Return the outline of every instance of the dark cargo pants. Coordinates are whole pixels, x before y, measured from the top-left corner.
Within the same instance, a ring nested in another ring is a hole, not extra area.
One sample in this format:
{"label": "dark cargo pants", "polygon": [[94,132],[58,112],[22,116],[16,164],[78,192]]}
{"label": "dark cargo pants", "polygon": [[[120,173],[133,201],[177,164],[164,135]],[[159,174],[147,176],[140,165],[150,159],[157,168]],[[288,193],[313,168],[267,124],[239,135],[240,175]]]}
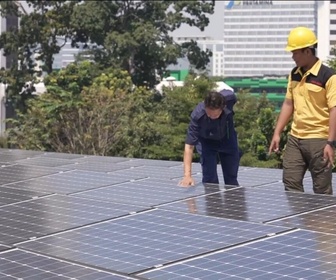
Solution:
{"label": "dark cargo pants", "polygon": [[290,135],[289,135],[284,154],[283,161],[283,181],[286,191],[295,191],[304,192],[303,182],[303,178],[307,169],[310,170],[313,182],[313,192],[319,194],[332,194],[332,166],[327,167],[328,162],[323,157],[323,151],[326,144],[326,139],[299,139]]}

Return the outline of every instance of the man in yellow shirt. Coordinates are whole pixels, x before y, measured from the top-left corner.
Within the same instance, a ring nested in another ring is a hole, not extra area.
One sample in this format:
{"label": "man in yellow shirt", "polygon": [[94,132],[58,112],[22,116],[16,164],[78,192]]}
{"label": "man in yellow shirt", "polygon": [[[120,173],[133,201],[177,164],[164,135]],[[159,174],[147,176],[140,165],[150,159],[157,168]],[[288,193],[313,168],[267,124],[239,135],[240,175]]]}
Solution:
{"label": "man in yellow shirt", "polygon": [[315,193],[324,194],[332,194],[332,169],[334,158],[334,153],[336,134],[336,76],[334,70],[322,64],[322,63],[316,55],[317,39],[315,35],[310,29],[303,27],[297,27],[292,30],[289,35],[286,50],[292,52],[292,58],[296,64],[289,76],[287,92],[275,129],[272,141],[269,148],[269,153],[279,151],[280,135],[291,118],[293,119],[291,129],[285,149],[283,159],[283,182],[286,190],[291,191],[304,191],[303,184],[303,178],[306,171],[310,170],[313,181],[313,189]]}

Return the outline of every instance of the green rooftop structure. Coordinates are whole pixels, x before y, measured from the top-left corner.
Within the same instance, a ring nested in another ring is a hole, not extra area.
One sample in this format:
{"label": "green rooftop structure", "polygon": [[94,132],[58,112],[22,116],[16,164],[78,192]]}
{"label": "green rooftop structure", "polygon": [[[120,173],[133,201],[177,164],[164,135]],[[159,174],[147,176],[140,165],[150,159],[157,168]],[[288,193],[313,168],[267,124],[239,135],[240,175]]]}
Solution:
{"label": "green rooftop structure", "polygon": [[[261,93],[265,92],[267,93],[267,97],[275,106],[277,111],[279,111],[281,107],[286,94],[287,86],[287,78],[281,77],[231,77],[229,78],[224,78],[223,81],[224,82],[235,90],[235,92],[239,92],[241,90],[248,90],[254,96],[258,97]],[[186,69],[184,70],[170,70],[168,75],[174,77],[178,81],[184,81],[190,71]]]}
{"label": "green rooftop structure", "polygon": [[241,90],[248,90],[254,96],[258,96],[262,93],[267,92],[267,97],[275,106],[277,111],[279,111],[282,105],[286,93],[288,80],[285,78],[271,78],[261,77],[259,78],[224,78],[224,82],[233,88],[237,93]]}

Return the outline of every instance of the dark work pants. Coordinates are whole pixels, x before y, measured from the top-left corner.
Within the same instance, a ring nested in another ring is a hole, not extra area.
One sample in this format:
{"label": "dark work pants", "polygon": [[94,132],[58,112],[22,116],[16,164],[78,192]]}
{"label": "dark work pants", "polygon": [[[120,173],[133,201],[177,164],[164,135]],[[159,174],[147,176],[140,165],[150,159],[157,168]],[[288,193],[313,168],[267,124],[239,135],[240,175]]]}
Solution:
{"label": "dark work pants", "polygon": [[303,178],[308,168],[310,170],[313,182],[313,187],[314,193],[323,194],[332,194],[332,167],[327,168],[327,161],[323,159],[323,151],[326,144],[326,139],[299,139],[290,135],[289,135],[284,154],[283,161],[283,182],[286,190],[304,192],[303,182]]}
{"label": "dark work pants", "polygon": [[203,146],[202,149],[201,161],[203,177],[202,180],[203,183],[209,183],[218,184],[219,182],[217,171],[218,156],[220,161],[222,169],[225,185],[239,185],[237,178],[240,158],[240,154],[238,149],[226,152],[217,151],[208,147]]}

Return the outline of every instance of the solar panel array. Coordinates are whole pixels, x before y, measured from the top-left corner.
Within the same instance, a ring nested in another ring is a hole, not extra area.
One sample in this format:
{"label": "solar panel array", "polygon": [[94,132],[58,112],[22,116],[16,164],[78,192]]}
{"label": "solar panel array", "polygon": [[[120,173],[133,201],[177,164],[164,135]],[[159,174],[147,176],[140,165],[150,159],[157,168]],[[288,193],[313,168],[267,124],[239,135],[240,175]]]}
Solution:
{"label": "solar panel array", "polygon": [[[281,183],[282,171],[275,169],[239,167],[239,187],[225,186],[219,167],[220,185],[205,185],[201,183],[201,169],[198,163],[193,164],[192,172],[197,183],[195,187],[184,188],[176,185],[183,175],[182,162],[81,155],[32,151],[0,149],[0,279],[48,280],[63,279],[105,280],[110,279],[207,279],[336,279],[336,196],[312,194],[312,183],[309,172],[304,178],[305,193],[285,192]],[[333,180],[336,185],[336,176]]]}

